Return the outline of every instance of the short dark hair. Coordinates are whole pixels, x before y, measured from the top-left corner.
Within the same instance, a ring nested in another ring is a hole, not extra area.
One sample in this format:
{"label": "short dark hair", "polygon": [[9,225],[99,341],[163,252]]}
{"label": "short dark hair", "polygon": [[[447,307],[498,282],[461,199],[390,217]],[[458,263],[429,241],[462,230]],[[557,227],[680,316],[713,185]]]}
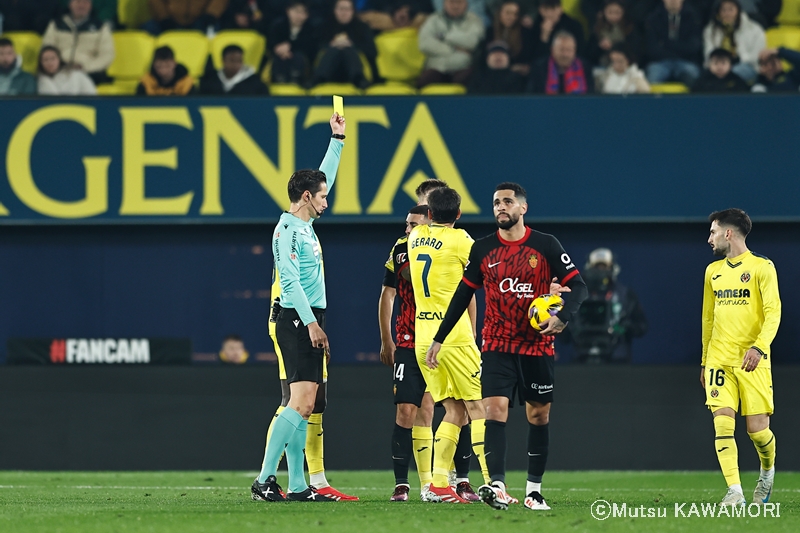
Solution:
{"label": "short dark hair", "polygon": [[225,337],[222,342],[223,346],[226,342],[230,341],[243,342],[242,338],[240,335],[236,334],[230,334],[226,336]]}
{"label": "short dark hair", "polygon": [[295,172],[290,178],[288,184],[288,193],[290,201],[294,203],[300,201],[304,192],[309,191],[313,197],[321,188],[322,183],[327,183],[327,179],[325,173],[319,170],[309,169],[303,169]]}
{"label": "short dark hair", "polygon": [[308,10],[307,0],[289,0],[288,4],[286,5],[286,9],[290,9],[297,6],[302,6]]}
{"label": "short dark hair", "polygon": [[495,191],[506,190],[512,190],[518,200],[523,201],[523,202],[527,200],[527,194],[525,189],[520,185],[514,182],[502,182],[496,186]]}
{"label": "short dark hair", "polygon": [[174,52],[171,47],[165,45],[158,48],[154,51],[154,61],[159,60],[174,60],[175,58]]}
{"label": "short dark hair", "polygon": [[539,7],[551,8],[563,6],[561,0],[540,0],[539,3]]}
{"label": "short dark hair", "polygon": [[709,60],[716,59],[727,59],[731,63],[733,63],[733,54],[728,50],[721,48],[715,48],[709,55]]}
{"label": "short dark hair", "polygon": [[428,197],[428,208],[431,213],[431,218],[433,222],[447,224],[455,222],[458,217],[461,201],[461,197],[454,189],[447,187],[434,189]]}
{"label": "short dark hair", "polygon": [[426,179],[416,188],[415,193],[418,197],[422,195],[426,194],[435,189],[446,187],[448,187],[448,185],[445,181],[437,179]]}
{"label": "short dark hair", "polygon": [[709,215],[708,220],[712,224],[715,220],[719,225],[730,226],[734,227],[744,238],[748,235],[752,228],[752,221],[746,212],[737,208],[730,208],[723,210],[714,212]]}
{"label": "short dark hair", "polygon": [[5,37],[0,37],[0,47],[6,46],[10,46],[13,47],[13,42],[9,39]]}
{"label": "short dark hair", "polygon": [[234,44],[230,44],[223,48],[221,57],[224,59],[228,54],[233,53],[239,53],[244,54],[244,50],[238,45]]}
{"label": "short dark hair", "polygon": [[429,205],[418,205],[413,207],[409,210],[409,214],[418,215],[424,215],[427,217],[429,207],[427,206]]}

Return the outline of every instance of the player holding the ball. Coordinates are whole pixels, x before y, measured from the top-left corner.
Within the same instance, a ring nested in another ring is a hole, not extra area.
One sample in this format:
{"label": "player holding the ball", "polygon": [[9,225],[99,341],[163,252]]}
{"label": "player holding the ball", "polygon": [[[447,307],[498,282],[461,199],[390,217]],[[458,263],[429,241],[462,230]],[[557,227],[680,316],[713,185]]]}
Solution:
{"label": "player holding the ball", "polygon": [[[506,510],[509,499],[505,485],[506,424],[509,405],[516,395],[525,406],[529,427],[527,447],[528,461],[525,507],[532,510],[549,510],[540,491],[549,449],[549,415],[554,389],[554,336],[562,331],[587,296],[586,286],[573,262],[554,236],[535,231],[525,225],[523,218],[527,211],[526,191],[519,184],[507,182],[497,185],[493,199],[493,210],[499,231],[474,242],[463,278],[454,295],[427,355],[427,361],[435,363],[440,348],[478,288],[484,287],[486,294],[486,308],[483,331],[481,388],[486,411],[485,456],[492,482],[478,489],[483,501],[496,509]],[[529,322],[529,310],[536,297],[552,292],[551,283],[558,279],[557,291],[564,294],[563,308],[556,314],[547,318],[535,329]]]}

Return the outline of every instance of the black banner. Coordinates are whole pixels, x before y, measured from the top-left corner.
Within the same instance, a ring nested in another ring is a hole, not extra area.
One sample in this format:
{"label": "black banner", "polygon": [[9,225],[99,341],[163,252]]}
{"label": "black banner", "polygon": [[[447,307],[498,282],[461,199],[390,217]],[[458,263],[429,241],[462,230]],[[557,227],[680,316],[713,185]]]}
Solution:
{"label": "black banner", "polygon": [[12,338],[7,341],[7,364],[37,364],[60,365],[100,364],[109,365],[191,365],[192,344],[190,339],[168,338],[38,338],[31,339]]}

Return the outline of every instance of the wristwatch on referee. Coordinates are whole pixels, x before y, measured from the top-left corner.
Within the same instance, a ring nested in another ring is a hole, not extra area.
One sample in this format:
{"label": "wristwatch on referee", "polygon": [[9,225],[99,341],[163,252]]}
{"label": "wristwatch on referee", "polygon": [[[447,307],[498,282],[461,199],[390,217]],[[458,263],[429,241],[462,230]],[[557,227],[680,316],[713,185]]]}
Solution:
{"label": "wristwatch on referee", "polygon": [[343,134],[337,134],[335,133],[331,135],[332,138],[340,140],[343,140],[347,137]]}

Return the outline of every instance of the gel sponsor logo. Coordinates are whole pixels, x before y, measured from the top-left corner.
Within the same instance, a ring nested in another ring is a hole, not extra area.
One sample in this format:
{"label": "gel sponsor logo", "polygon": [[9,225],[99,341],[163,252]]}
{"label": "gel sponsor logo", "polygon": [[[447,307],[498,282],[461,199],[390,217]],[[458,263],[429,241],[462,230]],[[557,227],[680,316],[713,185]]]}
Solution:
{"label": "gel sponsor logo", "polygon": [[499,289],[501,293],[505,293],[509,292],[517,294],[518,297],[533,297],[534,293],[533,283],[521,283],[518,278],[504,278],[499,284]]}
{"label": "gel sponsor logo", "polygon": [[80,364],[84,363],[91,364],[101,363],[114,364],[121,363],[125,364],[132,363],[146,364],[150,362],[150,347],[148,339],[54,339],[50,346],[50,361],[57,364]]}

